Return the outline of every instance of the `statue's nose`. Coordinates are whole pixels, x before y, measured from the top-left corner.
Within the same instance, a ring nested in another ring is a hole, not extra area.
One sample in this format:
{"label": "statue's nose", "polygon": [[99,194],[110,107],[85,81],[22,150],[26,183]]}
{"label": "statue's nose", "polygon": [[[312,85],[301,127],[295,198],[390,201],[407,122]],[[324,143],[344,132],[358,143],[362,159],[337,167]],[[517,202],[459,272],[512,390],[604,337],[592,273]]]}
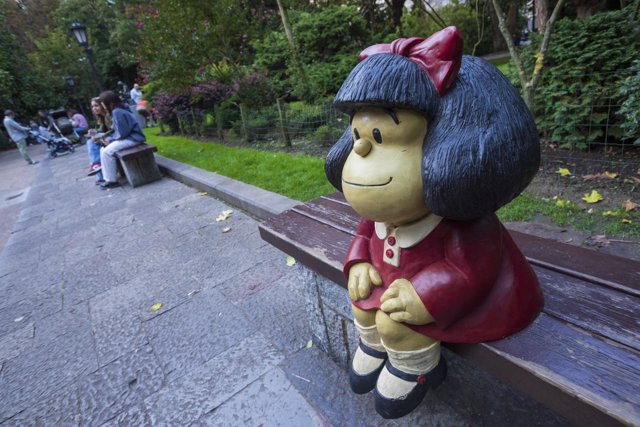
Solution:
{"label": "statue's nose", "polygon": [[371,149],[371,143],[367,140],[362,138],[355,141],[353,151],[354,149],[355,153],[362,157],[364,157],[368,155]]}

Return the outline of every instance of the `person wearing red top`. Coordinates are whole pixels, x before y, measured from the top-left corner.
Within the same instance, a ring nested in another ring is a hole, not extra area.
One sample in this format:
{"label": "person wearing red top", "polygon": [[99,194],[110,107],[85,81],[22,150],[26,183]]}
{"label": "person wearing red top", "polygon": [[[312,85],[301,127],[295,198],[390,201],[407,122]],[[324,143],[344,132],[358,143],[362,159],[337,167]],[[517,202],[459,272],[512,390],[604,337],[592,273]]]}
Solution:
{"label": "person wearing red top", "polygon": [[538,169],[540,158],[538,134],[530,112],[515,89],[497,69],[481,59],[462,55],[462,38],[456,27],[448,27],[426,39],[410,38],[368,47],[360,55],[361,62],[352,70],[336,96],[334,105],[351,117],[350,126],[328,154],[325,166],[326,176],[363,218],[348,251],[344,268],[360,343],[350,367],[350,386],[356,394],[374,390],[375,410],[385,418],[398,418],[411,412],[424,398],[428,390],[440,384],[446,376],[446,364],[440,353],[440,342],[478,342],[500,339],[524,329],[542,310],[543,297],[536,275],[493,212],[516,197],[529,183]]}

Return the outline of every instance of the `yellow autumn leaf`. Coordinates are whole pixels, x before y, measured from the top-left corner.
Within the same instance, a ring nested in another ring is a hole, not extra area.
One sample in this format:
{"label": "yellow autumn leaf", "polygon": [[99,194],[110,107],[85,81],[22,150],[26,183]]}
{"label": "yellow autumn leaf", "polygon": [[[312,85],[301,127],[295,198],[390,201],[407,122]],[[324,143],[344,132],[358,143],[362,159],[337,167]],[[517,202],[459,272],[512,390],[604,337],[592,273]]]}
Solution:
{"label": "yellow autumn leaf", "polygon": [[204,196],[208,194],[208,192],[204,191],[205,192],[200,192],[199,195]]}
{"label": "yellow autumn leaf", "polygon": [[567,207],[571,205],[571,203],[569,200],[563,199],[557,199],[555,204],[556,204],[557,207]]}
{"label": "yellow autumn leaf", "polygon": [[156,303],[152,305],[149,310],[153,312],[157,311],[162,307],[162,303]]}
{"label": "yellow autumn leaf", "polygon": [[555,172],[557,173],[564,177],[565,176],[570,176],[571,174],[570,170],[566,168],[560,168]]}
{"label": "yellow autumn leaf", "polygon": [[613,173],[606,171],[603,174],[604,177],[612,179],[616,178],[618,175],[617,173]]}
{"label": "yellow autumn leaf", "polygon": [[222,213],[216,218],[216,222],[227,220],[231,214],[232,214],[233,210],[224,210],[226,211],[222,211]]}
{"label": "yellow autumn leaf", "polygon": [[223,227],[222,233],[226,233],[230,231],[231,229],[231,227],[225,227],[224,229]]}
{"label": "yellow autumn leaf", "polygon": [[287,256],[286,261],[286,265],[290,267],[294,265],[295,265],[296,261],[295,260],[292,256]]}
{"label": "yellow autumn leaf", "polygon": [[313,341],[311,340],[309,340],[306,345],[306,347],[307,349],[312,347],[313,345]]}
{"label": "yellow autumn leaf", "polygon": [[623,223],[628,224],[632,223],[632,221],[628,219],[625,218],[620,221]]}
{"label": "yellow autumn leaf", "polygon": [[602,213],[602,215],[607,217],[610,216],[618,216],[619,214],[619,213],[615,211],[607,210]]}
{"label": "yellow autumn leaf", "polygon": [[585,194],[581,199],[587,203],[593,204],[591,203],[596,203],[604,199],[604,198],[598,191],[594,190],[589,194]]}

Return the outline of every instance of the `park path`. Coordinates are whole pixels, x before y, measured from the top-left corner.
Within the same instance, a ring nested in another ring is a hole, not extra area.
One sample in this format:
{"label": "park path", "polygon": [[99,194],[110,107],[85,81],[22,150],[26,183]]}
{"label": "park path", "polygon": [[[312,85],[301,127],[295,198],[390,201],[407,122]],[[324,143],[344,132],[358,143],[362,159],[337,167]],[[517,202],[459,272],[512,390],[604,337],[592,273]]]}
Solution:
{"label": "park path", "polygon": [[[87,159],[82,146],[73,154],[47,160],[42,146],[29,148],[42,163],[32,168],[11,154],[0,156],[0,182],[9,173],[20,186],[31,187],[11,218],[0,211],[9,235],[0,255],[0,425],[136,425],[401,425],[410,419],[387,423],[374,413],[371,396],[357,396],[349,391],[345,373],[309,341],[302,290],[298,288],[296,266],[288,266],[285,255],[259,239],[257,221],[243,212],[169,178],[134,189],[126,186],[101,192],[86,175]],[[429,421],[420,417],[420,425],[468,424],[446,404],[435,400],[424,409],[430,411]],[[234,210],[225,221],[216,221],[222,211]]]}

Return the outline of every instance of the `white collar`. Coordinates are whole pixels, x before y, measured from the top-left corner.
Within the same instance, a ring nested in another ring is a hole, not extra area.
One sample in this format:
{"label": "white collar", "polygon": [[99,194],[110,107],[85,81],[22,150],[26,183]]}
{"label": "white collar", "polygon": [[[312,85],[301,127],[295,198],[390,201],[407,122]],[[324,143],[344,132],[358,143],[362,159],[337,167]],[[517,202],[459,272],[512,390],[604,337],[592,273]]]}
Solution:
{"label": "white collar", "polygon": [[395,233],[398,244],[401,248],[409,248],[419,243],[425,238],[436,228],[443,218],[434,214],[429,214],[421,219],[409,224],[397,227],[397,228],[392,225],[380,222],[375,222],[375,229],[377,237],[382,240],[386,239],[395,229]]}

